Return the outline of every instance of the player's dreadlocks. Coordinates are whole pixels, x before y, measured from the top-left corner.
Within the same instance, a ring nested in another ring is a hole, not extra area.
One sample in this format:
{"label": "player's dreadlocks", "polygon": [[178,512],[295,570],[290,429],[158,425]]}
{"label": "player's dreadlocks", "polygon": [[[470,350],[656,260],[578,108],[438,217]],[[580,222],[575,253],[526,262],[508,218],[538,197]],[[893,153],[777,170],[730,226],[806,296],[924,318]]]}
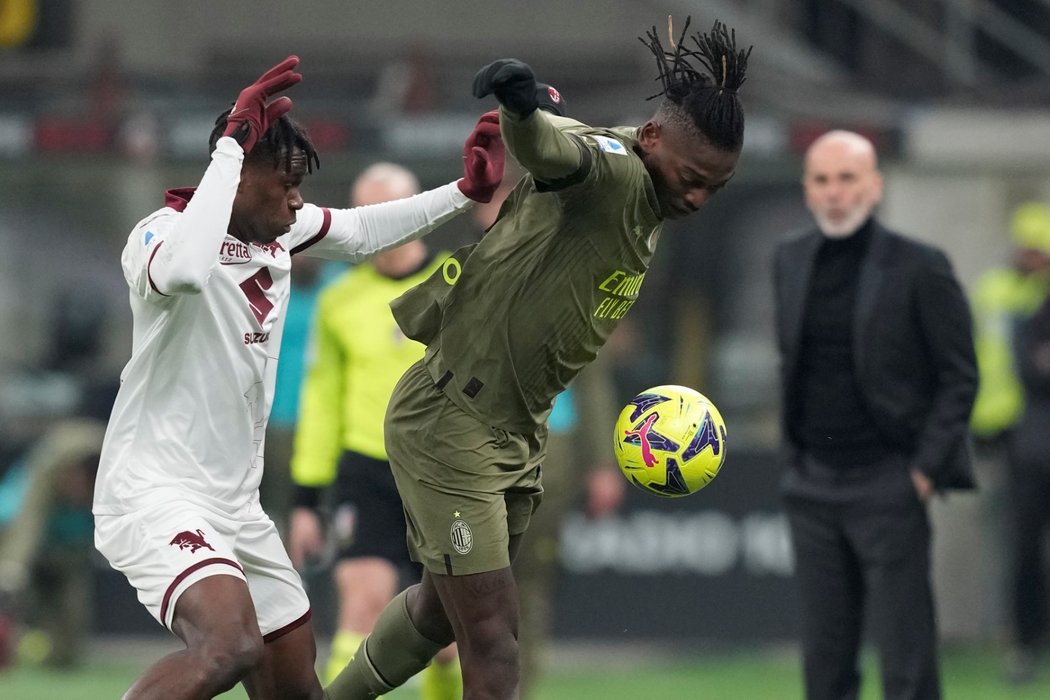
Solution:
{"label": "player's dreadlocks", "polygon": [[[744,82],[747,64],[752,48],[737,51],[735,32],[716,20],[710,34],[696,33],[688,38],[697,48],[687,46],[687,32],[692,18],[687,18],[677,42],[671,34],[669,17],[668,30],[672,50],[666,50],[661,43],[655,25],[640,41],[650,49],[656,57],[659,74],[656,79],[662,82],[663,90],[647,99],[663,96],[664,100],[659,111],[664,118],[675,120],[689,119],[694,127],[715,146],[729,150],[737,150],[742,146],[744,126],[743,109],[736,92]],[[701,72],[700,68],[706,69],[707,75]]]}
{"label": "player's dreadlocks", "polygon": [[[282,157],[285,170],[290,170],[292,154],[297,148],[306,155],[307,171],[310,173],[319,168],[319,156],[304,127],[287,115],[282,115],[259,139],[246,158],[250,160],[259,160],[263,157],[271,157],[274,167],[280,167]],[[209,138],[209,153],[214,150],[217,141],[224,133],[232,107],[219,115],[215,122],[215,126]]]}

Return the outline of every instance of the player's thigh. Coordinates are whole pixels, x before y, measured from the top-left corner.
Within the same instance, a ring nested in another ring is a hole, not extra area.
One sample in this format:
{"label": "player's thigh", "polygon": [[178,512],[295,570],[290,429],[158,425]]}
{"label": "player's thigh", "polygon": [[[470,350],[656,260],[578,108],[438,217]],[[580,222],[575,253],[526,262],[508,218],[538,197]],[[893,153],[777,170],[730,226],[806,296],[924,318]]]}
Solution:
{"label": "player's thigh", "polygon": [[253,656],[261,651],[262,636],[258,626],[255,609],[246,582],[241,578],[225,575],[212,575],[195,582],[179,595],[170,629],[190,647],[208,646],[228,654]]}
{"label": "player's thigh", "polygon": [[429,573],[461,647],[475,653],[484,653],[485,649],[517,636],[519,610],[517,589],[510,566],[502,569],[469,575],[453,576]]}
{"label": "player's thigh", "polygon": [[259,662],[243,681],[244,687],[252,700],[287,700],[304,699],[317,700],[322,697],[322,689],[314,668],[316,653],[314,635],[311,624],[307,623],[299,626],[279,637],[266,642]]}

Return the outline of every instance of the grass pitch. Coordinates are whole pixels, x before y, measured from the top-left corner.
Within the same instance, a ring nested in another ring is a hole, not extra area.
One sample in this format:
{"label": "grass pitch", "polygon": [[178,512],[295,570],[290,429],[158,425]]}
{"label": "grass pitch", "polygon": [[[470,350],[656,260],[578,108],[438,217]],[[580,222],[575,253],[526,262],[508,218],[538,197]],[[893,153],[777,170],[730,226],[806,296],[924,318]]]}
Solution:
{"label": "grass pitch", "polygon": [[[538,684],[531,700],[636,700],[643,697],[658,700],[789,700],[802,698],[800,673],[795,652],[780,650],[738,651],[705,650],[665,652],[646,648],[638,652],[622,647],[607,650],[569,646],[558,649],[547,676]],[[145,656],[140,652],[117,655],[93,653],[91,661],[78,670],[59,672],[32,666],[19,666],[0,673],[0,696],[6,700],[116,699],[151,660],[160,656]],[[1045,664],[1039,679],[1031,685],[1016,688],[1003,682],[1001,674],[1003,655],[999,649],[948,649],[943,656],[942,670],[945,700],[1033,700],[1050,698],[1050,664]],[[881,696],[874,656],[865,655],[863,700],[878,700]],[[385,696],[392,700],[415,700],[419,695],[411,685]],[[247,698],[241,687],[220,696],[229,700]]]}

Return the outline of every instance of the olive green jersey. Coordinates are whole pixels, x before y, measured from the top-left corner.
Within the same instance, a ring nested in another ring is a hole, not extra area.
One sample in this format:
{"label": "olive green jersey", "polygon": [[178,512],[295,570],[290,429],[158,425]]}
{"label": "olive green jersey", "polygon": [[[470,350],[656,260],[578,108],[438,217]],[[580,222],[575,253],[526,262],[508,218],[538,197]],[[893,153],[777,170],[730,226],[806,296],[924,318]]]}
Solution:
{"label": "olive green jersey", "polygon": [[[498,219],[477,245],[457,252],[431,279],[394,302],[395,316],[407,334],[428,343],[425,362],[432,377],[454,403],[487,424],[518,432],[531,431],[546,419],[554,399],[587,363],[592,361],[617,324],[636,301],[662,225],[650,176],[636,151],[636,128],[601,129],[538,112],[519,122],[501,114],[502,130],[509,150],[529,172],[504,203]],[[542,170],[546,161],[566,158],[572,156],[573,171]]]}

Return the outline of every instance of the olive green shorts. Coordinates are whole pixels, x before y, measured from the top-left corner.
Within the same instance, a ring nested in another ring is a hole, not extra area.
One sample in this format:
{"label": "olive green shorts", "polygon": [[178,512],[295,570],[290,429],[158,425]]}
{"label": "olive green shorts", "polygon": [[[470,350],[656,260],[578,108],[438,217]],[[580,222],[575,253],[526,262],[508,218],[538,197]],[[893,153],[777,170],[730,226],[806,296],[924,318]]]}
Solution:
{"label": "olive green shorts", "polygon": [[509,537],[523,533],[542,497],[540,465],[546,446],[546,425],[530,435],[513,433],[484,424],[454,404],[438,389],[422,361],[408,369],[394,390],[386,415],[385,438],[389,461],[405,508],[408,546],[412,558],[436,574],[463,575],[499,570],[510,566]]}

